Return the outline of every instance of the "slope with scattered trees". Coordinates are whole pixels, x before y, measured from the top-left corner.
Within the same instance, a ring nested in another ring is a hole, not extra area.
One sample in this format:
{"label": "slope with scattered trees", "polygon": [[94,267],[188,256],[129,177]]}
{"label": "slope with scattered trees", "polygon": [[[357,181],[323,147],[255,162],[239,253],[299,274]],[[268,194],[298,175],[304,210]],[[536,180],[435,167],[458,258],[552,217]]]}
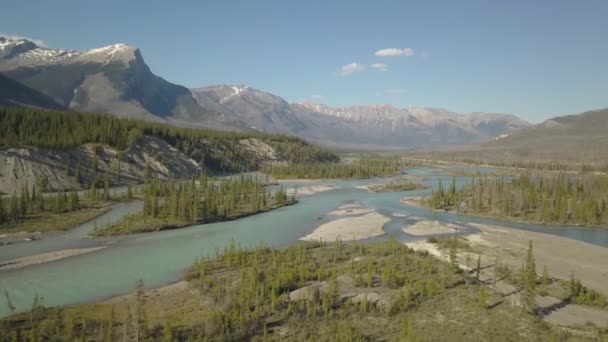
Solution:
{"label": "slope with scattered trees", "polygon": [[[134,294],[117,300],[65,308],[44,308],[41,298],[34,298],[31,311],[10,316],[0,321],[0,342],[15,339],[70,340],[91,339],[104,341],[123,340],[183,341],[192,340],[232,340],[281,341],[286,340],[355,341],[516,340],[547,341],[568,340],[573,332],[591,339],[605,337],[605,332],[591,326],[565,330],[542,323],[535,314],[513,306],[479,281],[479,271],[466,272],[391,240],[384,243],[367,245],[334,243],[329,245],[311,243],[292,246],[279,250],[263,246],[247,251],[232,243],[222,249],[218,248],[214,257],[197,260],[185,276],[187,281],[151,294],[144,290],[143,282],[139,281]],[[10,293],[6,297],[10,304]]]}
{"label": "slope with scattered trees", "polygon": [[29,185],[34,184],[38,178],[47,178],[48,190],[70,190],[76,188],[88,188],[95,179],[106,174],[110,176],[112,184],[130,184],[144,181],[149,176],[160,179],[167,179],[198,177],[202,171],[212,174],[248,171],[256,170],[267,164],[326,162],[338,161],[337,155],[297,138],[277,135],[236,133],[199,129],[178,128],[158,123],[99,115],[17,108],[0,108],[0,164],[4,166],[0,172],[0,192],[11,193],[18,191],[27,181]]}

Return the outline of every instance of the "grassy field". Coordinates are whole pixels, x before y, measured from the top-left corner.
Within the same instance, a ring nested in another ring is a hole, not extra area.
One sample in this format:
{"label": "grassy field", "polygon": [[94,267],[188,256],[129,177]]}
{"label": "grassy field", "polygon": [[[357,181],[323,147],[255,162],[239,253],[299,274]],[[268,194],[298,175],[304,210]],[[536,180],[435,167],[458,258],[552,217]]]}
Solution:
{"label": "grassy field", "polygon": [[31,312],[11,316],[0,321],[3,330],[0,341],[11,341],[16,335],[44,340],[64,336],[64,340],[121,340],[125,337],[149,341],[225,340],[284,341],[468,341],[472,340],[519,341],[599,340],[607,338],[606,332],[591,325],[565,329],[549,325],[537,317],[511,305],[498,294],[477,282],[471,273],[456,270],[448,264],[423,253],[416,252],[394,241],[370,245],[346,244],[301,244],[278,250],[262,246],[246,252],[233,244],[217,251],[215,258],[196,261],[185,277],[185,281],[156,290],[142,291],[141,282],[134,293],[103,302],[60,309],[46,309],[37,305]]}

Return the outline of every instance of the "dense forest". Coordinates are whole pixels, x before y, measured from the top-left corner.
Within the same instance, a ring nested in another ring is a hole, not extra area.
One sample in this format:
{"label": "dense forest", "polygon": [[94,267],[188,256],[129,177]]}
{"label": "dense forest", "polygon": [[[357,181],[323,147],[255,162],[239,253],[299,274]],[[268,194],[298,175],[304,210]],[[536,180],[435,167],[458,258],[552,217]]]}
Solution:
{"label": "dense forest", "polygon": [[366,157],[359,159],[345,161],[341,163],[294,163],[287,165],[267,165],[261,168],[261,172],[268,174],[278,179],[328,179],[351,178],[367,178],[389,176],[401,173],[403,169],[406,165],[401,160],[393,158],[381,158]]}
{"label": "dense forest", "polygon": [[229,220],[294,204],[297,200],[292,196],[288,196],[282,186],[272,193],[258,177],[247,175],[218,179],[210,179],[204,173],[198,181],[159,183],[153,181],[145,186],[143,193],[143,209],[141,213],[127,216],[119,223],[111,226],[98,228],[94,234],[99,235],[110,235],[153,231],[180,227],[195,224]]}
{"label": "dense forest", "polygon": [[[141,281],[137,281],[135,294],[121,300],[63,308],[45,308],[42,298],[34,298],[31,311],[13,315],[0,321],[0,341],[24,340],[167,341],[222,340],[282,341],[286,340],[349,341],[522,340],[546,341],[569,340],[570,330],[555,328],[543,323],[536,315],[513,306],[479,281],[480,267],[465,272],[454,266],[454,261],[442,262],[426,254],[415,252],[394,240],[382,243],[370,244],[343,244],[338,241],[329,245],[314,243],[296,245],[278,250],[261,245],[251,250],[245,250],[234,243],[216,250],[215,256],[197,260],[185,276],[187,283],[178,286],[180,290],[147,294]],[[523,291],[532,293],[553,280],[538,278],[532,266],[533,256],[531,248],[521,273]],[[602,338],[601,332],[593,327],[583,327],[585,335]],[[10,295],[7,291],[5,297],[10,305]]]}
{"label": "dense forest", "polygon": [[608,227],[608,176],[596,175],[580,175],[576,176],[561,174],[556,176],[534,175],[523,173],[517,177],[509,179],[503,177],[479,178],[473,178],[472,182],[457,191],[454,178],[450,186],[445,186],[440,182],[438,187],[425,202],[434,209],[451,209],[476,215],[484,215],[543,223],[578,224]]}
{"label": "dense forest", "polygon": [[[280,159],[290,162],[300,163],[319,162],[336,162],[340,158],[335,154],[295,137],[257,133],[241,133],[199,129],[179,128],[160,123],[123,118],[107,115],[84,114],[75,112],[51,111],[23,108],[0,108],[0,148],[8,147],[34,146],[55,149],[66,149],[89,143],[99,143],[121,150],[129,148],[144,135],[154,136],[162,139],[194,160],[227,171],[239,171],[254,170],[259,167],[239,141],[250,138],[254,138],[266,143],[274,149]],[[213,154],[213,151],[222,151],[222,154]]]}

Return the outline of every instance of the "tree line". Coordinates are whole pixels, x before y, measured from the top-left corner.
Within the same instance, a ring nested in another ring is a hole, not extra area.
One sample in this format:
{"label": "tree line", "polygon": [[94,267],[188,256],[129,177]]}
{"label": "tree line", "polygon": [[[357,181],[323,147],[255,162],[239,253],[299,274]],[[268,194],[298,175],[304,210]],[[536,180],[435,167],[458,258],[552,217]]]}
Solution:
{"label": "tree line", "polygon": [[210,178],[204,173],[199,180],[192,179],[189,181],[160,183],[153,181],[145,186],[143,190],[143,208],[141,213],[126,216],[122,221],[114,225],[98,229],[95,234],[102,235],[107,235],[158,230],[188,225],[228,220],[296,203],[295,196],[288,196],[285,189],[280,185],[274,192],[255,175],[242,175],[217,179]]}
{"label": "tree line", "polygon": [[483,178],[473,178],[470,183],[457,190],[454,177],[449,186],[445,187],[440,179],[437,187],[425,203],[435,209],[452,209],[467,213],[519,219],[528,221],[544,223],[579,224],[594,226],[608,226],[608,176],[598,175],[580,175],[576,176],[561,174],[556,176],[538,175],[532,175],[528,173],[521,173],[518,177],[512,178],[501,177]]}
{"label": "tree line", "polygon": [[191,158],[202,163],[208,167],[229,172],[235,171],[254,170],[259,167],[249,148],[240,142],[245,139],[254,138],[266,143],[275,149],[278,158],[291,162],[305,163],[310,162],[334,162],[339,160],[338,156],[334,153],[311,144],[297,137],[259,133],[244,133],[220,131],[204,129],[178,128],[161,123],[117,117],[109,115],[100,115],[61,111],[50,111],[37,109],[9,107],[11,108],[0,108],[0,147],[12,147],[35,146],[63,150],[76,147],[88,143],[104,144],[119,150],[125,150],[134,144],[144,135],[154,136],[162,139]]}
{"label": "tree line", "polygon": [[0,198],[0,225],[5,224],[13,224],[21,222],[29,215],[47,212],[58,214],[75,211],[81,208],[80,200],[77,192],[73,191],[67,192],[61,192],[53,195],[43,196],[42,190],[45,186],[39,183],[32,186],[30,191],[27,183],[22,187],[19,196],[15,193],[8,197]]}
{"label": "tree line", "polygon": [[280,179],[296,178],[301,179],[322,179],[345,178],[369,178],[395,175],[401,172],[406,165],[401,160],[392,158],[362,158],[362,159],[346,161],[339,163],[328,163],[324,162],[308,163],[293,163],[286,165],[267,165],[261,168],[261,172],[270,175],[275,178]]}

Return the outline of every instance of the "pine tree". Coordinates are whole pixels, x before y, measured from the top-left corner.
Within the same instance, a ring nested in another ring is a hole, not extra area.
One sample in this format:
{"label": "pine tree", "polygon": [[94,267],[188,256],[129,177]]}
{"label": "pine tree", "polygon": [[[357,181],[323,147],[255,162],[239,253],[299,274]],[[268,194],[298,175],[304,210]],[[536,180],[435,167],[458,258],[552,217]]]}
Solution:
{"label": "pine tree", "polygon": [[13,313],[16,309],[16,308],[13,304],[8,292],[5,288],[4,293],[7,306],[8,307],[10,312]]}
{"label": "pine tree", "polygon": [[94,155],[92,161],[91,168],[92,172],[96,175],[98,171],[98,157],[96,152],[94,149]]}
{"label": "pine tree", "polygon": [[455,234],[449,244],[449,257],[450,269],[451,269],[453,273],[457,273],[461,270],[460,269],[457,258],[458,249],[457,244],[458,244],[457,237]]}
{"label": "pine tree", "polygon": [[482,308],[486,308],[488,297],[488,293],[486,288],[485,285],[481,284],[478,284],[478,302]]}
{"label": "pine tree", "polygon": [[480,281],[481,263],[481,255],[478,255],[477,263],[476,268],[476,279],[479,284]]}
{"label": "pine tree", "polygon": [[0,198],[0,225],[7,221],[7,217],[6,213],[4,209],[4,202],[2,198]]}
{"label": "pine tree", "polygon": [[128,200],[132,200],[134,197],[133,193],[133,189],[132,189],[131,185],[128,185],[127,190],[127,198]]}
{"label": "pine tree", "polygon": [[78,195],[76,191],[72,191],[70,192],[69,201],[69,209],[70,211],[74,211],[80,209],[80,204]]}
{"label": "pine tree", "polygon": [[149,164],[146,164],[144,171],[144,178],[146,181],[147,182],[151,181],[151,169]]}
{"label": "pine tree", "polygon": [[173,330],[171,323],[167,320],[164,321],[163,330],[163,342],[170,342],[174,341]]}
{"label": "pine tree", "polygon": [[28,197],[28,190],[24,187],[26,186],[22,186],[21,190],[21,194],[19,197],[19,209],[20,217],[24,216],[26,214],[28,206],[28,201],[27,203]]}
{"label": "pine tree", "polygon": [[19,220],[22,216],[20,211],[19,208],[19,202],[17,197],[14,193],[11,197],[10,202],[10,220],[11,222],[15,222]]}
{"label": "pine tree", "polygon": [[108,201],[110,200],[110,179],[108,175],[106,173],[104,176],[104,185],[103,200]]}
{"label": "pine tree", "polygon": [[523,306],[526,311],[530,313],[535,313],[536,306],[535,293],[537,277],[535,266],[535,262],[533,252],[533,247],[532,242],[530,239],[527,255],[521,270],[521,284],[522,282],[521,301]]}
{"label": "pine tree", "polygon": [[525,262],[526,280],[529,284],[532,289],[536,288],[537,277],[535,260],[534,255],[533,248],[533,244],[530,239],[526,258]]}
{"label": "pine tree", "polygon": [[402,319],[401,328],[399,336],[399,341],[402,342],[408,342],[415,341],[417,340],[415,336],[414,332],[407,318],[406,317]]}
{"label": "pine tree", "polygon": [[544,285],[548,285],[551,283],[551,279],[548,273],[547,266],[545,265],[543,269],[543,273],[541,277],[541,283]]}
{"label": "pine tree", "polygon": [[144,284],[142,279],[139,279],[136,284],[136,304],[135,327],[135,340],[138,341],[142,340],[143,336],[145,336],[145,310],[144,312],[145,301]]}
{"label": "pine tree", "polygon": [[76,169],[75,178],[78,184],[80,184],[82,183],[81,166],[81,162],[79,159],[77,165]]}

